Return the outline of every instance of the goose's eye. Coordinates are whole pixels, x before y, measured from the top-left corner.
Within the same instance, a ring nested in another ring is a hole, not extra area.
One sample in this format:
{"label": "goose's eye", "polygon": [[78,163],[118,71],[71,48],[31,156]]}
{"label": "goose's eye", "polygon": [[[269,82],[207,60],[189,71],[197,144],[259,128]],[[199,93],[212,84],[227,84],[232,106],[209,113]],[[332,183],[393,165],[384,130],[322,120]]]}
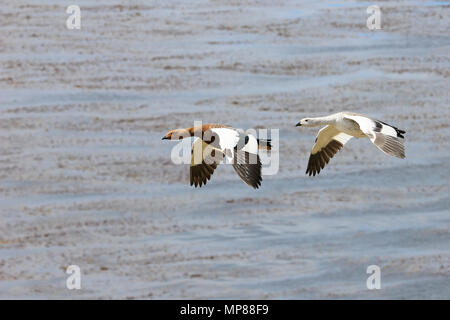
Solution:
{"label": "goose's eye", "polygon": [[308,122],[308,120],[305,120],[305,122]]}

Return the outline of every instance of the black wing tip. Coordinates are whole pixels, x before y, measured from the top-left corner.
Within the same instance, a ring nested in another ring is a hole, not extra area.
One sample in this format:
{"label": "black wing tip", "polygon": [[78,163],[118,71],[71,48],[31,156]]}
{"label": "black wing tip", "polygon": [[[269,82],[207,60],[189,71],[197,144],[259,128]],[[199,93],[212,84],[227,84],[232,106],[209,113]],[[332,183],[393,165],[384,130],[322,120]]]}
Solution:
{"label": "black wing tip", "polygon": [[[261,186],[262,178],[260,174],[260,168],[261,169],[260,167],[256,169],[259,171],[259,173],[256,173],[256,175],[242,176],[238,173],[239,177],[240,176],[244,183],[245,183],[249,186],[255,189],[257,189]],[[252,166],[256,166],[258,165],[254,165]]]}
{"label": "black wing tip", "polygon": [[196,187],[200,188],[204,185],[206,185],[206,182],[202,184],[202,182],[197,182],[195,183],[191,183],[191,186],[194,186],[194,188],[198,188]]}
{"label": "black wing tip", "polygon": [[258,168],[259,172],[257,175],[253,175],[249,177],[247,177],[248,179],[246,182],[243,178],[242,180],[248,185],[255,189],[257,189],[261,186],[262,180],[262,178],[260,174],[260,168]]}
{"label": "black wing tip", "polygon": [[402,135],[406,134],[406,131],[398,128],[396,127],[379,120],[376,120],[375,123],[377,126],[379,122],[380,123],[384,125],[386,125],[393,128],[396,132],[397,133],[397,137],[405,139],[404,138],[404,136]]}
{"label": "black wing tip", "polygon": [[319,175],[321,170],[325,168],[325,167],[329,162],[332,157],[343,148],[343,144],[336,140],[332,140],[327,146],[323,148],[315,154],[311,154],[308,163],[306,173],[307,174],[314,176]]}
{"label": "black wing tip", "polygon": [[[316,170],[311,168],[308,168],[305,173],[310,176],[314,176],[316,175]],[[318,175],[320,173],[318,172],[317,172]]]}
{"label": "black wing tip", "polygon": [[252,189],[260,189],[258,188],[262,185],[261,184],[262,179],[254,184],[247,184],[252,187],[254,188]]}
{"label": "black wing tip", "polygon": [[256,156],[256,164],[250,161],[250,152],[240,150],[238,151],[235,150],[234,157],[233,167],[238,175],[244,183],[253,188],[258,189],[262,182],[261,171],[262,165],[259,156],[255,154],[252,154],[252,157]]}
{"label": "black wing tip", "polygon": [[320,169],[312,168],[308,168],[305,173],[306,174],[310,176],[316,176],[316,174],[319,175],[320,171]]}
{"label": "black wing tip", "polygon": [[399,129],[395,127],[391,126],[391,127],[395,129],[396,133],[398,138],[403,138],[404,140],[404,134],[406,134],[406,131],[404,130]]}
{"label": "black wing tip", "polygon": [[404,138],[404,134],[406,134],[406,131],[404,130],[402,130],[395,128],[397,133],[397,137],[402,138]]}
{"label": "black wing tip", "polygon": [[193,183],[192,180],[190,184],[192,186],[194,186],[194,188],[198,188],[196,187],[200,188],[203,186],[201,185],[206,185],[206,181],[204,184],[202,181],[198,181],[196,179]]}
{"label": "black wing tip", "polygon": [[212,165],[206,164],[203,160],[202,164],[190,167],[190,185],[195,187],[195,188],[199,187],[199,188],[207,184],[215,170],[217,165],[215,163],[211,164]]}

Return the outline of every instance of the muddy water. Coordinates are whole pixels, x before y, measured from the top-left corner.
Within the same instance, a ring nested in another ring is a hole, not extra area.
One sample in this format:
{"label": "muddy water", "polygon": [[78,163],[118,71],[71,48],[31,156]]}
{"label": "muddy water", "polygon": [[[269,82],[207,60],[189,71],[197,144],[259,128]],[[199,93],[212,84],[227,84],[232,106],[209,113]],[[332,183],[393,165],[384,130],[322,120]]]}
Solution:
{"label": "muddy water", "polygon": [[[118,1],[78,1],[82,12],[82,30],[66,30],[66,8],[58,1],[17,1],[3,4],[0,25],[0,298],[134,298],[139,299],[184,298],[377,298],[450,298],[449,135],[449,83],[450,69],[449,2],[434,1],[402,1],[382,2],[382,30],[370,32],[366,27],[368,3],[347,1],[294,1],[196,2],[134,1],[127,6]],[[230,166],[219,167],[206,188],[194,189],[188,186],[188,167],[170,162],[172,143],[160,139],[169,129],[191,126],[195,120],[226,123],[239,128],[275,128],[280,130],[279,172],[265,177],[261,189],[254,191],[243,184]],[[367,141],[351,140],[318,177],[306,177],[304,172],[317,129],[301,129],[293,127],[301,117],[322,115],[347,109],[370,115],[407,130],[407,159],[399,160],[385,156]],[[73,263],[82,268],[82,290],[67,290],[65,269]],[[366,289],[366,267],[375,264],[381,268],[381,290]]]}

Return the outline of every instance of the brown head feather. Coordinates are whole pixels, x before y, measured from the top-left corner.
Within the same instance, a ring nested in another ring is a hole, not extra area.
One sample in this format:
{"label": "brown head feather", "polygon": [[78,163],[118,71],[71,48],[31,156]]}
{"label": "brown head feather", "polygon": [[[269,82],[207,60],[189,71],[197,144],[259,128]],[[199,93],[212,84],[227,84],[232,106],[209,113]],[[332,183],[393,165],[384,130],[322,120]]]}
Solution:
{"label": "brown head feather", "polygon": [[174,140],[180,140],[188,137],[199,136],[200,132],[203,134],[206,131],[213,128],[231,128],[230,126],[219,124],[204,124],[201,126],[199,126],[182,129],[177,129],[169,131],[163,138],[163,139]]}

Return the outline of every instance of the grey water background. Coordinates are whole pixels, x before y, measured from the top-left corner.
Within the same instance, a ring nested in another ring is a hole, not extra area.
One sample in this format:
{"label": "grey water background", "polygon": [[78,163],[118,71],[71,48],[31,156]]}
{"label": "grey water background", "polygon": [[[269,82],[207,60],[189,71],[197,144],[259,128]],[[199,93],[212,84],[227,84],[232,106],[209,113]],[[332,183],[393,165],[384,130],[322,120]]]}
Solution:
{"label": "grey water background", "polygon": [[[18,1],[1,3],[0,35],[0,298],[89,299],[233,298],[238,299],[392,299],[450,299],[449,137],[450,3],[442,1],[380,1],[383,30],[369,31],[366,26],[368,2],[346,1],[198,1],[191,3],[180,1],[76,1],[81,8],[81,30],[68,30],[65,26],[67,1]],[[174,143],[160,140],[170,129],[192,126],[195,120],[225,123],[238,128],[275,128],[280,130],[278,174],[264,177],[262,187],[255,191],[243,184],[230,166],[220,166],[206,187],[197,190],[189,186],[189,166],[172,164],[170,156]],[[406,130],[406,160],[386,156],[367,140],[351,140],[318,177],[309,177],[304,174],[317,129],[294,128],[300,118],[323,115],[344,110],[366,114]],[[67,265],[79,265],[82,273],[82,290],[66,290]],[[381,290],[366,289],[367,267],[374,264],[381,267]]]}

